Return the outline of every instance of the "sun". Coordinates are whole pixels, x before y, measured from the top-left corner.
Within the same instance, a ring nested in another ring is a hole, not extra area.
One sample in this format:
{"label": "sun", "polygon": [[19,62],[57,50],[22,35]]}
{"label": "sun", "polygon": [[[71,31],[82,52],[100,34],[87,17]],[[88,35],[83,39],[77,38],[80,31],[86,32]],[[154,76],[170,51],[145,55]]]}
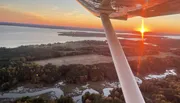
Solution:
{"label": "sun", "polygon": [[149,31],[145,26],[144,22],[144,18],[142,18],[142,20],[141,27],[136,31],[139,31],[141,34],[141,38],[144,39],[144,33]]}
{"label": "sun", "polygon": [[145,30],[144,23],[144,19],[142,19],[141,29],[140,30],[142,39],[144,39],[144,34]]}

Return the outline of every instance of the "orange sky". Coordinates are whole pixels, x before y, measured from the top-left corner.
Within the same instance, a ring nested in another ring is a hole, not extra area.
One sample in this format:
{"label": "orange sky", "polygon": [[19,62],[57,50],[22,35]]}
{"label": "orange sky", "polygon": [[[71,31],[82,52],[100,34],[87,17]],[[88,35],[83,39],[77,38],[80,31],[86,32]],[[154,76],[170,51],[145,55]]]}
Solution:
{"label": "orange sky", "polygon": [[[48,1],[49,6],[44,4],[42,7],[36,6],[38,7],[33,7],[33,4],[32,6],[28,8],[27,4],[24,3],[27,3],[22,1],[19,3],[23,3],[25,4],[21,4],[17,3],[18,4],[13,3],[10,5],[8,5],[10,1],[8,2],[4,0],[4,2],[0,0],[0,12],[1,16],[0,17],[0,21],[11,22],[33,23],[36,24],[47,24],[51,25],[68,26],[82,27],[95,28],[102,28],[101,20],[98,18],[94,16],[77,3],[73,1],[75,6],[70,7],[62,6],[62,0],[60,5],[54,5],[55,3],[52,5],[49,4],[50,1]],[[157,17],[145,19],[145,26],[153,32],[158,32],[173,33],[180,34],[180,15],[171,15],[173,16],[169,16]],[[131,18],[127,20],[129,21],[112,20],[112,24],[113,24],[115,29],[118,30],[128,30],[130,31],[135,30],[141,26],[141,17],[134,17],[136,18]],[[59,1],[53,0],[55,1],[53,2],[61,2]],[[36,1],[40,2],[42,1],[38,0]]]}

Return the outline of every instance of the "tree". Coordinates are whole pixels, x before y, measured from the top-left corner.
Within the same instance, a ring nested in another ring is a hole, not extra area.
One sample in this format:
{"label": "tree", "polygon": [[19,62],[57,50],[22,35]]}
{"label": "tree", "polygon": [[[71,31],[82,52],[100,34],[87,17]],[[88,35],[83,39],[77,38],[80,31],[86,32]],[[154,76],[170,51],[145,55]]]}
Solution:
{"label": "tree", "polygon": [[58,100],[57,98],[57,103],[74,103],[73,99],[70,97],[61,96]]}

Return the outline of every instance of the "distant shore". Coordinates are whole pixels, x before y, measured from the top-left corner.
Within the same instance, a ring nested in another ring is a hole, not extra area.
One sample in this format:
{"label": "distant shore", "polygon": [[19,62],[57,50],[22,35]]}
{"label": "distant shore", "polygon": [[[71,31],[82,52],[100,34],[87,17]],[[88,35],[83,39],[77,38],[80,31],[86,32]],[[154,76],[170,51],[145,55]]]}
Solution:
{"label": "distant shore", "polygon": [[[75,31],[77,32],[73,31],[71,32],[58,32],[58,35],[61,36],[65,36],[80,37],[105,37],[105,33],[103,32],[85,32]],[[131,38],[141,38],[141,34],[139,33],[134,33],[136,34],[130,33],[116,33],[117,35],[117,37],[128,38],[126,39]],[[146,34],[144,38],[148,38],[153,37],[155,38],[157,36],[153,36],[149,34],[147,36]]]}

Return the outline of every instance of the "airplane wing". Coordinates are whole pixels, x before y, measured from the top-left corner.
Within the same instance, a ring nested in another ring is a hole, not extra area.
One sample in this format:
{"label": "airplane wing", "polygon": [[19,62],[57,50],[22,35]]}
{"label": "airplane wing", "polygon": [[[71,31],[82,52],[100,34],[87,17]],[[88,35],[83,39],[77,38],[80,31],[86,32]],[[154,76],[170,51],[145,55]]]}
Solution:
{"label": "airplane wing", "polygon": [[155,1],[160,1],[159,3],[154,1],[155,2],[149,2],[152,3],[148,5],[149,4],[146,4],[147,6],[142,9],[128,12],[128,14],[135,16],[150,17],[162,16],[166,15],[179,14],[180,12],[180,0],[157,0]]}
{"label": "airplane wing", "polygon": [[[133,17],[139,16],[147,18],[151,17],[162,16],[166,15],[179,14],[180,12],[180,0],[76,0],[78,1],[91,12],[96,16],[100,17],[100,13],[103,12],[109,12],[109,17],[112,19],[126,20]],[[107,6],[109,4],[110,7]],[[106,6],[104,6],[105,4]]]}

